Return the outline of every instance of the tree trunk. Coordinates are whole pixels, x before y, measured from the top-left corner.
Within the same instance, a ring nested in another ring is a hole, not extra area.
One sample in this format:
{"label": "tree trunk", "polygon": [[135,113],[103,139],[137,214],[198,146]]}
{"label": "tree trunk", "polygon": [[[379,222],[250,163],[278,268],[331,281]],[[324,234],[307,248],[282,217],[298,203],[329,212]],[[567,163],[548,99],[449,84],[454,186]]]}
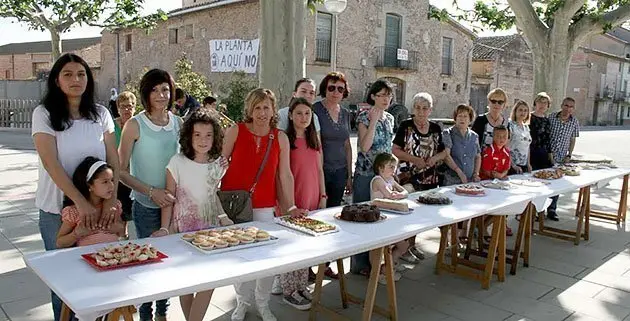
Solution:
{"label": "tree trunk", "polygon": [[278,108],[288,104],[293,90],[294,82],[305,76],[305,42],[304,25],[306,17],[306,0],[261,0],[260,4],[261,12],[261,39],[260,43],[261,51],[259,78],[260,86],[273,90],[277,98]]}
{"label": "tree trunk", "polygon": [[548,42],[541,45],[532,44],[532,52],[534,63],[534,95],[543,91],[548,93],[552,99],[549,111],[551,112],[559,110],[562,101],[566,94],[567,83],[570,63],[572,55],[572,45],[568,39],[568,31],[563,38],[562,33],[552,33],[552,30],[547,30],[547,36]]}
{"label": "tree trunk", "polygon": [[51,35],[51,46],[52,44],[51,58],[53,63],[60,57],[62,50],[62,45],[59,32],[53,29],[49,30],[49,31]]}

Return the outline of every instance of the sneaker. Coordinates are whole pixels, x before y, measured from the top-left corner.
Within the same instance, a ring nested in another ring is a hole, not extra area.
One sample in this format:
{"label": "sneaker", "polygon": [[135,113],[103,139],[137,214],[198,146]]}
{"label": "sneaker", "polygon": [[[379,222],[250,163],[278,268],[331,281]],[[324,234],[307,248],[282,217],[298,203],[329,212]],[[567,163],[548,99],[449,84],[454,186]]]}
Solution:
{"label": "sneaker", "polygon": [[[380,284],[387,285],[387,279],[385,274],[379,274],[379,278],[378,281]],[[395,282],[399,281],[402,277],[402,276],[400,273],[396,272],[394,272],[394,277],[393,277]]]}
{"label": "sneaker", "polygon": [[268,305],[264,305],[266,306],[260,306],[258,307],[258,311],[260,316],[263,321],[277,321],[276,317],[274,315],[271,311]]}
{"label": "sneaker", "polygon": [[248,305],[246,303],[240,302],[239,302],[233,312],[231,316],[231,320],[234,321],[243,321],[247,312]]}
{"label": "sneaker", "polygon": [[279,295],[283,293],[283,291],[280,280],[280,276],[275,276],[273,282],[272,288],[271,290],[271,294],[275,295]]}
{"label": "sneaker", "polygon": [[404,265],[397,262],[395,263],[394,264],[394,271],[397,272],[402,272],[406,271],[407,268]]}
{"label": "sneaker", "polygon": [[311,307],[311,301],[301,295],[299,291],[295,291],[290,295],[286,295],[283,297],[283,301],[287,304],[297,309],[302,311],[309,310]]}
{"label": "sneaker", "polygon": [[411,248],[410,246],[409,252],[411,252],[414,256],[420,260],[424,260],[425,259],[425,255],[423,251],[414,246],[412,246]]}
{"label": "sneaker", "polygon": [[420,263],[420,260],[411,253],[409,252],[407,252],[401,256],[400,259],[408,263],[412,264],[416,264]]}
{"label": "sneaker", "polygon": [[310,301],[314,300],[313,299],[312,293],[307,289],[303,289],[305,290],[300,290],[299,293],[301,296]]}

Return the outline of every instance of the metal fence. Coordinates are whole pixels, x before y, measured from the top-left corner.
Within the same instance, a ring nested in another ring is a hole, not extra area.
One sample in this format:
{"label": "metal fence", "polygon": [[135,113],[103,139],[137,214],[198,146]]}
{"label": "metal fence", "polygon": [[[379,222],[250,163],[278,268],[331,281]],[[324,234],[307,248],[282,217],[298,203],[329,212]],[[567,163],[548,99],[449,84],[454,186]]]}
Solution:
{"label": "metal fence", "polygon": [[31,122],[33,110],[41,102],[38,100],[29,100],[7,99],[0,99],[0,128],[31,128]]}

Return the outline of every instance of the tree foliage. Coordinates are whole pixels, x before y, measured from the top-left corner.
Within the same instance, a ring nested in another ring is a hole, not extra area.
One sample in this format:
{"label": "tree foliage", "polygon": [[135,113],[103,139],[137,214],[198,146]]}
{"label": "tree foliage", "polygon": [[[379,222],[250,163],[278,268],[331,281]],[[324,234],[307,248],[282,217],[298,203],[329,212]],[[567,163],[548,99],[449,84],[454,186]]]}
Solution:
{"label": "tree foliage", "polygon": [[241,71],[233,73],[228,81],[226,81],[220,84],[219,88],[221,92],[221,103],[225,104],[227,116],[231,119],[237,122],[243,120],[244,102],[246,97],[249,92],[257,87],[257,81],[253,78]]}
{"label": "tree foliage", "polygon": [[212,94],[207,78],[203,75],[193,71],[193,62],[186,57],[186,54],[183,54],[180,59],[177,60],[175,64],[175,75],[177,87],[180,88],[200,102],[206,97]]}

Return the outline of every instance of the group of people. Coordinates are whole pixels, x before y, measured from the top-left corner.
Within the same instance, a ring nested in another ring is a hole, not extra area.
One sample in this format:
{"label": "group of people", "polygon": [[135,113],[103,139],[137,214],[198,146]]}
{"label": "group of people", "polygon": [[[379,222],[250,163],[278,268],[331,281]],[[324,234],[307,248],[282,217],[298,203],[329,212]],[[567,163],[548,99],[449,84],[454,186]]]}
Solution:
{"label": "group of people", "polygon": [[[172,77],[164,70],[152,69],[143,76],[139,86],[139,97],[128,91],[116,96],[117,117],[113,119],[108,109],[94,102],[94,80],[86,61],[73,54],[64,54],[52,66],[45,97],[33,113],[32,135],[40,160],[36,205],[39,210],[39,226],[46,250],[128,239],[127,222],[133,220],[137,238],[156,237],[234,224],[234,218],[226,213],[217,192],[250,191],[254,221],[269,221],[280,215],[304,216],[310,211],[341,205],[344,195],[351,193],[353,202],[362,202],[377,198],[402,199],[410,192],[490,178],[504,178],[507,174],[548,167],[570,156],[580,127],[572,114],[575,102],[570,98],[563,100],[561,112],[545,116],[551,100],[544,92],[537,95],[531,115],[528,103],[517,101],[509,121],[502,115],[508,98],[500,88],[488,94],[489,112],[476,118],[471,106],[459,105],[454,112],[455,126],[444,130],[430,119],[434,99],[427,93],[415,94],[410,110],[412,117],[402,122],[394,133],[394,117],[386,111],[393,97],[393,86],[385,80],[376,80],[369,89],[367,101],[372,107],[358,115],[358,155],[353,172],[348,111],[340,105],[350,92],[347,79],[341,72],[330,72],[318,85],[310,78],[298,79],[289,106],[280,109],[274,93],[261,87],[251,91],[245,101],[244,120],[226,129],[221,126],[211,100],[196,108],[190,107],[181,118],[171,111],[178,96]],[[309,309],[312,298],[306,286],[314,274],[308,268],[277,276],[236,284],[237,305],[231,320],[242,320],[253,302],[263,320],[277,320],[269,308],[270,293],[282,294],[285,303],[302,310]],[[212,296],[211,290],[179,297],[186,320],[202,320]],[[415,264],[425,257],[413,237],[394,244],[394,257]],[[144,304],[139,308],[140,320],[165,320],[169,303],[166,299]],[[366,253],[352,257],[351,271],[367,275],[374,259]],[[52,292],[55,321],[59,320],[62,301]],[[333,280],[339,276],[328,267],[324,274]],[[548,217],[557,219],[554,206],[549,208]],[[138,99],[144,109],[134,116]]]}

